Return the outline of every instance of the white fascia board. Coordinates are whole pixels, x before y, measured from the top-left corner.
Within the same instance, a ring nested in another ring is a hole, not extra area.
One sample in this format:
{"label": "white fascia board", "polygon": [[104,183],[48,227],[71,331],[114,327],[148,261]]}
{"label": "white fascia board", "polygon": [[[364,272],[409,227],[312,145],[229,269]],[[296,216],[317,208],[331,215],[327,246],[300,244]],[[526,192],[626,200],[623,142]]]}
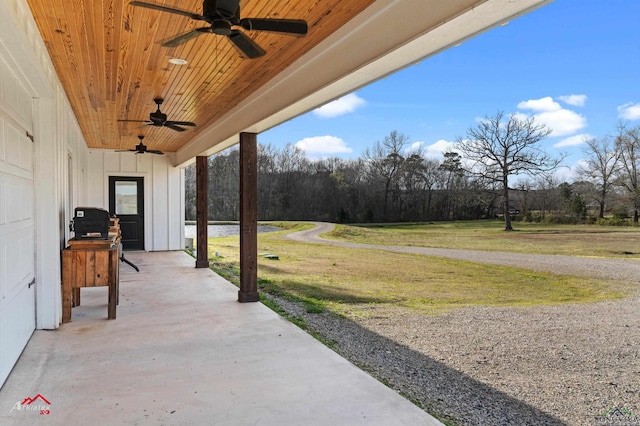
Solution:
{"label": "white fascia board", "polygon": [[[210,155],[239,143],[239,132],[260,133],[395,72],[455,45],[493,27],[500,25],[553,0],[444,0],[432,1],[430,6],[423,0],[396,0],[392,1],[377,1],[355,18],[307,53],[247,99],[240,103],[219,120],[211,124],[195,138],[176,153],[174,165],[181,167],[193,163],[195,156]],[[431,12],[426,17],[425,10]]]}

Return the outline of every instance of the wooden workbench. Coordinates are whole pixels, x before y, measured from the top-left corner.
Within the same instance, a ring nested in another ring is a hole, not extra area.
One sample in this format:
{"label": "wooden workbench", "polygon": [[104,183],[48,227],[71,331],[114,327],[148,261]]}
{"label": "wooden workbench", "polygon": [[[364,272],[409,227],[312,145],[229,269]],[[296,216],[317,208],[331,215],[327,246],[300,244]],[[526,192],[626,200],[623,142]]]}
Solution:
{"label": "wooden workbench", "polygon": [[[73,239],[69,241],[69,246],[62,251],[62,301],[63,307],[62,323],[71,322],[72,305],[76,306],[80,304],[79,288],[86,287],[108,286],[108,319],[116,319],[116,306],[118,302],[119,278],[119,263],[121,246],[119,233],[110,235],[108,239]],[[76,296],[74,305],[74,292]]]}

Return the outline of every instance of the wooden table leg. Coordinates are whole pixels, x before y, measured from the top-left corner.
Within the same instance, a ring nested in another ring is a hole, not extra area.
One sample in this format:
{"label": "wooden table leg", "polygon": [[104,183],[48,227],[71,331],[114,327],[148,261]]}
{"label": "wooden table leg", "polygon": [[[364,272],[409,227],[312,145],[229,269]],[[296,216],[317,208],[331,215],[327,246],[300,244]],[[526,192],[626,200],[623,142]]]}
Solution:
{"label": "wooden table leg", "polygon": [[72,293],[72,307],[75,307],[80,306],[81,302],[81,296],[80,289],[78,286],[77,288],[73,288]]}
{"label": "wooden table leg", "polygon": [[120,259],[122,255],[123,248],[121,243],[117,243],[118,249],[117,258],[116,263],[117,261],[116,273],[116,305],[119,305],[119,285],[120,279],[119,275],[120,269]]}
{"label": "wooden table leg", "polygon": [[117,288],[115,284],[110,284],[108,287],[109,294],[108,295],[108,319],[116,319],[116,307],[117,303],[116,302],[117,296],[116,294]]}
{"label": "wooden table leg", "polygon": [[118,280],[117,271],[119,259],[118,250],[119,249],[115,248],[110,251],[109,256],[109,265],[108,308],[108,319],[116,319],[116,308],[118,300]]}
{"label": "wooden table leg", "polygon": [[72,259],[73,253],[63,252],[62,286],[62,323],[71,322],[72,297]]}

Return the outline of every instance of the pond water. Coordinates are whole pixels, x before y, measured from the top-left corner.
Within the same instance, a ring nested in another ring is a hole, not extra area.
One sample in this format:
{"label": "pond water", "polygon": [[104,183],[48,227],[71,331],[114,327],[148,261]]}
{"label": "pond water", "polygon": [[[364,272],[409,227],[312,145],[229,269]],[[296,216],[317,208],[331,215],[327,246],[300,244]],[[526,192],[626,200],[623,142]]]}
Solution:
{"label": "pond water", "polygon": [[[208,237],[222,237],[226,236],[239,235],[240,229],[240,225],[230,225],[208,225]],[[185,238],[196,238],[196,225],[185,225]],[[270,226],[258,225],[257,229],[258,233],[279,231],[281,228]]]}

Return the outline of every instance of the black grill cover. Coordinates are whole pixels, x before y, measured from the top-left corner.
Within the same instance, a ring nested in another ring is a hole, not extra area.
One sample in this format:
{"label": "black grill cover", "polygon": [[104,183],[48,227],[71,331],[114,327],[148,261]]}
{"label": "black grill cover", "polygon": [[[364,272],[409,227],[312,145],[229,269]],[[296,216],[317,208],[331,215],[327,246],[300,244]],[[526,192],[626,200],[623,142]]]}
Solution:
{"label": "black grill cover", "polygon": [[[110,220],[110,216],[107,210],[101,208],[87,207],[76,207],[74,213],[75,215],[73,219],[72,226],[76,238],[102,238],[107,239],[109,230]],[[99,237],[95,234],[100,234]]]}

